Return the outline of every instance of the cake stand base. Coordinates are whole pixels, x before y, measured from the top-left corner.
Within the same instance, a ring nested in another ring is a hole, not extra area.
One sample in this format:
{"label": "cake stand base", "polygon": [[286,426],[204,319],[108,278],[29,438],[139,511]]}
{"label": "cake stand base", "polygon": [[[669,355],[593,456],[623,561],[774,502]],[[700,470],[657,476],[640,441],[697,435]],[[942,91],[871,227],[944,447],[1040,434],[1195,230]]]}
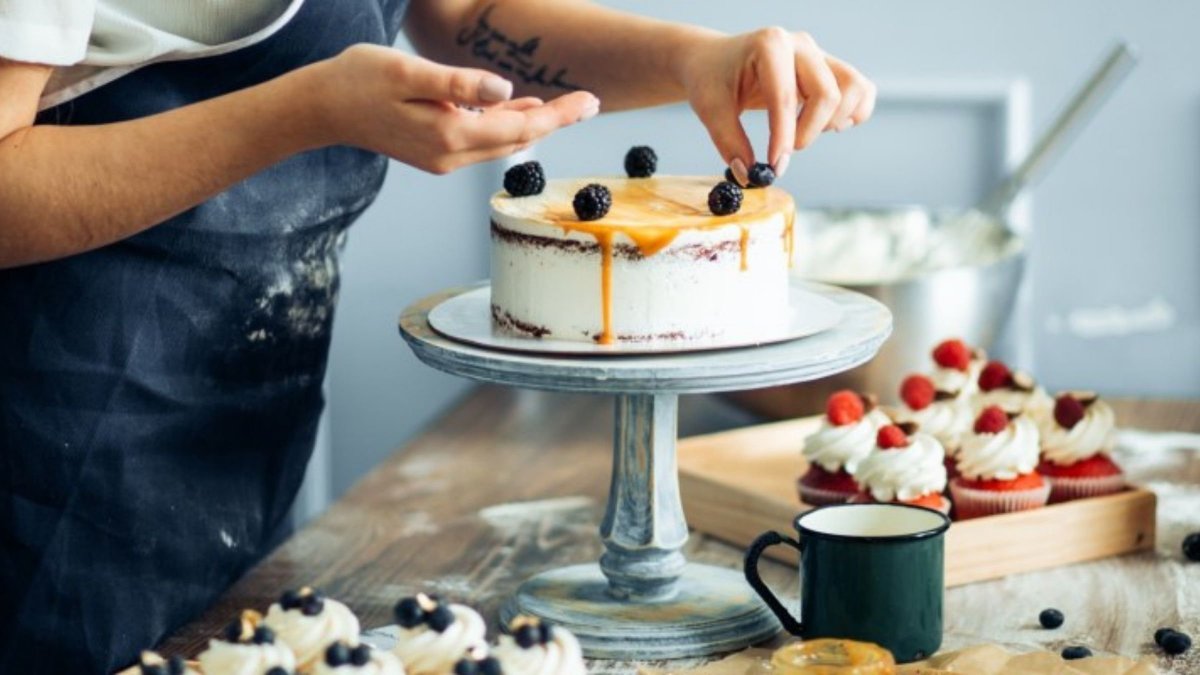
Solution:
{"label": "cake stand base", "polygon": [[502,626],[519,614],[531,614],[568,629],[577,637],[589,659],[652,660],[704,656],[733,651],[769,639],[779,631],[778,621],[753,593],[739,571],[691,563],[685,567],[673,597],[636,603],[611,596],[609,582],[597,564],[574,565],[545,572],[527,580],[501,610]]}

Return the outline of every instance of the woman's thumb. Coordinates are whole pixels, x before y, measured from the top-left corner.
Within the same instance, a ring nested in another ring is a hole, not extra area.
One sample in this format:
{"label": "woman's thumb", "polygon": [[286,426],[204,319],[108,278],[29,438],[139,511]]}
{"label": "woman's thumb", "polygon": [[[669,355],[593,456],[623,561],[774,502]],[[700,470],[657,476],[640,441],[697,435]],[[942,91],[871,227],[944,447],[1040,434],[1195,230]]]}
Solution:
{"label": "woman's thumb", "polygon": [[468,105],[490,104],[509,100],[513,93],[513,86],[511,82],[499,76],[484,70],[452,67],[430,62],[428,66],[414,84],[413,93],[420,98],[446,101],[452,103]]}

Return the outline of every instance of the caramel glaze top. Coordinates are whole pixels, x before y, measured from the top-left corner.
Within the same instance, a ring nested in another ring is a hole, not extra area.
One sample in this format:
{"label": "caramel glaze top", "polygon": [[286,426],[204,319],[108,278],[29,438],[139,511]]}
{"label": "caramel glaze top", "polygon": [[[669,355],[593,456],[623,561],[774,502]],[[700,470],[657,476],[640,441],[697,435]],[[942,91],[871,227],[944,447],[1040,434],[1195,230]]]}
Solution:
{"label": "caramel glaze top", "polygon": [[[790,225],[794,211],[794,203],[789,193],[774,187],[745,190],[741,210],[728,216],[715,216],[708,211],[707,194],[722,178],[714,176],[664,176],[639,179],[616,177],[549,180],[542,194],[528,197],[513,197],[504,192],[495,194],[490,202],[494,211],[512,218],[559,228],[565,233],[578,232],[592,235],[598,241],[612,242],[614,235],[621,234],[632,240],[644,256],[651,256],[669,246],[681,232],[692,230],[712,230],[728,226],[747,227],[781,213]],[[578,189],[592,182],[606,186],[612,194],[612,208],[603,218],[593,221],[580,221],[573,210],[572,199]]]}

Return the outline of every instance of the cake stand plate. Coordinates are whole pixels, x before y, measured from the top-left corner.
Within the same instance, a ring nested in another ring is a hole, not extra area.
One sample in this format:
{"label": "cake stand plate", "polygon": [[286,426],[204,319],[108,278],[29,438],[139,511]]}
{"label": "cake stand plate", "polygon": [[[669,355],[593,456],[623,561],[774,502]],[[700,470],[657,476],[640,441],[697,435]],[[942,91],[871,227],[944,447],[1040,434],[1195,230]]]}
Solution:
{"label": "cake stand plate", "polygon": [[807,288],[804,282],[793,279],[789,295],[788,322],[779,332],[772,334],[748,335],[728,335],[715,338],[679,341],[622,342],[604,345],[593,342],[533,338],[494,330],[491,315],[490,286],[485,285],[447,299],[429,311],[428,321],[433,329],[444,336],[463,342],[487,348],[531,353],[605,356],[680,353],[756,346],[801,338],[824,331],[838,324],[843,316],[841,306],[823,295]]}
{"label": "cake stand plate", "polygon": [[681,550],[689,535],[679,495],[676,456],[678,394],[760,388],[822,378],[854,367],[871,359],[892,330],[891,314],[883,305],[863,295],[821,284],[803,283],[800,291],[820,296],[839,307],[842,320],[828,329],[801,339],[753,347],[696,352],[596,357],[585,355],[516,352],[463,343],[438,334],[429,324],[429,312],[447,299],[487,286],[483,283],[431,295],[406,309],[400,319],[400,333],[419,359],[442,371],[483,381],[538,389],[615,394],[614,456],[608,503],[599,531],[605,550],[598,564],[579,565],[544,572],[525,582],[501,612],[505,621],[520,613],[534,614],[574,632],[588,657],[629,660],[695,657],[736,650],[768,638],[779,629],[775,619],[734,570],[687,563]]}

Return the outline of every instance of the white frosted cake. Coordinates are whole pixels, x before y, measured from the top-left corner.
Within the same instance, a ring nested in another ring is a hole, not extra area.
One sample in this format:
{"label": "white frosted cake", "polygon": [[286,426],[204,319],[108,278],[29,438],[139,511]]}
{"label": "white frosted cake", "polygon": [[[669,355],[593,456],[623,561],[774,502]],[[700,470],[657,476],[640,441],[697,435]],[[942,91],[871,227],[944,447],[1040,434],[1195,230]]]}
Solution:
{"label": "white frosted cake", "polygon": [[[548,180],[542,193],[518,198],[502,191],[491,198],[491,309],[496,330],[540,338],[610,343],[769,337],[784,330],[789,322],[788,281],[794,202],[786,192],[772,187],[745,190],[740,211],[719,217],[709,211],[706,197],[720,178],[662,176],[649,178],[592,178]],[[582,221],[571,208],[574,193],[588,183],[600,183],[611,191],[612,208],[598,220]]]}

